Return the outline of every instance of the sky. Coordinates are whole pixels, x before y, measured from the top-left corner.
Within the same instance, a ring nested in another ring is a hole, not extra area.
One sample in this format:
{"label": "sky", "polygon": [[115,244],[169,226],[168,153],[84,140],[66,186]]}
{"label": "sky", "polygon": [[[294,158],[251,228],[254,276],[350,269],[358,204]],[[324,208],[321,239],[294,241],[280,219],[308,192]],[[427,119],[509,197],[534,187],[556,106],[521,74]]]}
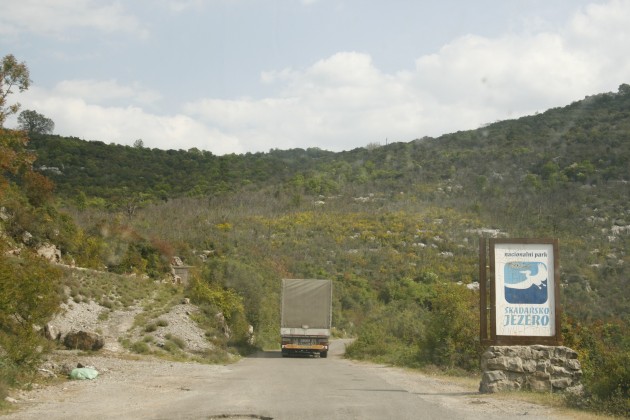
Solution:
{"label": "sky", "polygon": [[[0,57],[12,54],[29,67],[32,83],[28,91],[11,95],[9,103],[20,102],[23,110],[33,110],[53,120],[56,134],[131,146],[138,139],[148,148],[187,150],[194,148],[218,155],[267,152],[273,149],[318,148],[337,152],[370,145],[403,142],[476,128],[495,121],[512,119],[566,105],[590,95],[616,91],[621,84],[630,82],[630,0],[283,0],[0,0]],[[9,128],[18,127],[15,115],[4,124]]]}

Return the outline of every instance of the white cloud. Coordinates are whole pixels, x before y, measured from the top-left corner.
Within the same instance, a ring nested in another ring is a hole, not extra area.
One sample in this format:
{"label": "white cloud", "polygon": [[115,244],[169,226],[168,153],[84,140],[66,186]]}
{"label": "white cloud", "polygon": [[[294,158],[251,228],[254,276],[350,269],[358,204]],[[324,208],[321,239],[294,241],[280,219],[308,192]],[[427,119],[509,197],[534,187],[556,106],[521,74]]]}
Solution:
{"label": "white cloud", "polygon": [[127,102],[131,101],[136,103],[148,105],[154,103],[161,98],[159,92],[154,91],[144,88],[137,83],[130,86],[125,86],[120,84],[115,80],[107,80],[103,81],[93,80],[72,80],[68,81],[63,81],[57,84],[53,92],[57,95],[81,98],[89,103],[93,103],[102,104],[111,101],[122,100]]}
{"label": "white cloud", "polygon": [[581,51],[586,59],[599,66],[599,76],[603,79],[627,82],[630,80],[630,62],[628,52],[628,47],[630,43],[630,0],[613,0],[604,4],[591,4],[573,16],[564,35],[570,48],[576,51]]}
{"label": "white cloud", "polygon": [[439,53],[418,59],[413,77],[416,90],[427,92],[444,104],[466,104],[471,107],[486,106],[495,109],[495,118],[508,118],[512,115],[520,115],[577,99],[575,96],[602,86],[593,86],[592,76],[598,72],[596,66],[586,60],[581,52],[568,50],[562,38],[556,34],[546,33],[524,38],[512,35],[496,39],[468,36],[460,38],[442,48]]}
{"label": "white cloud", "polygon": [[162,0],[166,8],[174,12],[179,13],[191,9],[201,9],[204,4],[204,0]]}
{"label": "white cloud", "polygon": [[14,35],[20,32],[27,32],[45,35],[61,36],[68,33],[67,29],[82,28],[89,28],[105,32],[122,32],[135,34],[141,37],[147,37],[147,32],[134,16],[127,13],[120,2],[115,1],[104,2],[92,0],[22,0],[3,2],[0,18],[0,34]]}
{"label": "white cloud", "polygon": [[403,133],[405,141],[416,137],[419,127],[419,103],[405,92],[405,88],[396,77],[383,74],[375,68],[368,55],[356,53],[340,53],[318,62],[303,72],[286,69],[278,72],[267,72],[261,77],[267,81],[284,83],[278,97],[256,100],[249,98],[234,100],[207,99],[187,104],[184,109],[187,114],[196,116],[208,124],[234,134],[248,144],[251,149],[259,151],[269,149],[269,145],[280,149],[298,147],[303,144],[334,150],[338,150],[362,146],[374,141],[384,141],[388,136]]}

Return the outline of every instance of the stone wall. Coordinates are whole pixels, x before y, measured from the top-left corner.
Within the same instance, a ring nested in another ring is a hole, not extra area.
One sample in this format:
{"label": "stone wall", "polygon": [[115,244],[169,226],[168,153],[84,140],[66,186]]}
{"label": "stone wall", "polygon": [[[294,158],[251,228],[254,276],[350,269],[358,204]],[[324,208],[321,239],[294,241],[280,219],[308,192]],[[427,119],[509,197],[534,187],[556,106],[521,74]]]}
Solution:
{"label": "stone wall", "polygon": [[515,390],[527,390],[545,392],[581,392],[582,387],[580,381],[582,375],[581,366],[576,352],[570,348],[559,346],[530,345],[532,346],[490,346],[481,357],[482,379],[480,385],[480,392],[487,393]]}

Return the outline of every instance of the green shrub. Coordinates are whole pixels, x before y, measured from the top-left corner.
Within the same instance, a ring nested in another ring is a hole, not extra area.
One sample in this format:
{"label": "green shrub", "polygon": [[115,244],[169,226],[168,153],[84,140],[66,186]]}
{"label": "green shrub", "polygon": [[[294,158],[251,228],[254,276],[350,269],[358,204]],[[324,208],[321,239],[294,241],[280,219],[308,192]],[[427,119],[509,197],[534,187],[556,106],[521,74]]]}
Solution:
{"label": "green shrub", "polygon": [[157,330],[157,324],[155,323],[149,323],[151,324],[147,324],[144,329],[145,332],[153,332]]}
{"label": "green shrub", "polygon": [[237,293],[232,290],[224,290],[197,278],[193,276],[189,292],[191,300],[195,303],[212,305],[223,313],[227,320],[237,313],[244,313],[244,308],[241,297]]}
{"label": "green shrub", "polygon": [[169,342],[174,344],[175,345],[180,349],[184,349],[186,348],[186,344],[184,340],[178,337],[171,334],[168,334],[164,337],[168,340],[167,344]]}
{"label": "green shrub", "polygon": [[578,352],[584,375],[583,380],[586,396],[581,398],[568,398],[569,405],[594,411],[630,417],[630,326],[621,320],[600,321],[587,324],[580,323],[567,317],[563,323],[563,335],[566,345],[574,349]]}
{"label": "green shrub", "polygon": [[426,318],[426,310],[408,302],[396,302],[386,306],[375,312],[371,316],[360,329],[359,336],[347,349],[346,353],[349,357],[375,360],[380,362],[403,366],[414,366],[418,365],[417,357],[419,344],[423,338]]}
{"label": "green shrub", "polygon": [[479,328],[478,294],[467,289],[460,285],[448,283],[436,283],[435,288],[435,294],[430,303],[431,308],[426,325],[426,334],[422,344],[422,350],[419,356],[422,363],[432,363],[442,367],[453,368],[457,367],[467,370],[478,369],[481,352],[481,347],[478,340]]}
{"label": "green shrub", "polygon": [[34,327],[44,325],[57,309],[60,302],[58,287],[61,275],[60,271],[40,258],[30,258],[16,259],[0,256],[0,323],[0,346],[3,350],[3,356],[8,362],[2,366],[14,366],[19,369],[34,369],[42,355],[40,348],[46,348],[47,343]]}
{"label": "green shrub", "polygon": [[346,349],[346,355],[351,358],[361,359],[381,357],[389,353],[388,342],[388,333],[382,323],[368,321],[360,330],[359,337],[351,344]]}
{"label": "green shrub", "polygon": [[[148,243],[135,232],[131,240],[126,242],[126,236],[116,240],[120,241],[112,244],[116,255],[113,262],[109,265],[110,270],[116,273],[122,274],[126,273],[145,274],[154,279],[158,279],[162,277],[170,271],[169,258],[161,253],[161,250]],[[124,230],[121,235],[126,233]]]}
{"label": "green shrub", "polygon": [[166,351],[173,354],[178,352],[180,349],[180,347],[175,343],[169,340],[165,342],[162,348]]}
{"label": "green shrub", "polygon": [[150,348],[148,344],[146,342],[142,341],[135,341],[131,346],[131,350],[136,353],[143,354],[147,354],[150,352]]}

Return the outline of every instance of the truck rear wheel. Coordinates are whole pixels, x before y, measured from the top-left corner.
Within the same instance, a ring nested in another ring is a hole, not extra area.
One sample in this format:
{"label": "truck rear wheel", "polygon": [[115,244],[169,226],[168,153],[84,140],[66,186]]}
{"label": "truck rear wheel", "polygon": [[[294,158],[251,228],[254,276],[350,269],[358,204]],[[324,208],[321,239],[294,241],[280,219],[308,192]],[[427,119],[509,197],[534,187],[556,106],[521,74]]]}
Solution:
{"label": "truck rear wheel", "polygon": [[320,358],[327,358],[328,351],[327,353],[327,351],[322,351],[324,352],[320,352]]}

